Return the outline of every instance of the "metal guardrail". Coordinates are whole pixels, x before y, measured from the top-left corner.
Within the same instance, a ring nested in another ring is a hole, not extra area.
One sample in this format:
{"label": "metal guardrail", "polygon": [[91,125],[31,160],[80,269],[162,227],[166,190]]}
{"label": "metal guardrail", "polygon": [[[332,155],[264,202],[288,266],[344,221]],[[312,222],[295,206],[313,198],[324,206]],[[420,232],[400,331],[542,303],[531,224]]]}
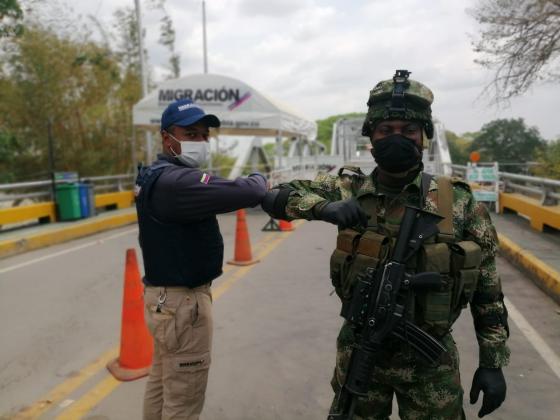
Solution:
{"label": "metal guardrail", "polygon": [[[0,202],[12,201],[17,206],[23,199],[44,199],[54,201],[52,189],[53,182],[50,180],[41,180],[39,181],[34,181],[5,184],[0,184]],[[120,174],[118,175],[80,177],[78,182],[88,182],[93,184],[94,191],[98,192],[105,191],[123,191],[127,189],[131,189],[134,176],[133,174]],[[55,185],[65,183],[65,180],[55,181]]]}
{"label": "metal guardrail", "polygon": [[[52,189],[53,182],[50,180],[40,180],[5,184],[0,184],[0,203],[12,201],[12,207],[17,207],[24,199],[32,199],[35,201],[54,201]],[[294,167],[280,170],[274,170],[264,174],[274,183],[287,181],[299,176],[305,176],[306,172],[325,169],[326,163],[313,158],[292,158]],[[97,176],[87,177],[80,177],[78,182],[87,182],[92,183],[95,192],[118,192],[132,189],[135,176],[134,174],[120,174],[116,175]],[[208,171],[218,173],[231,170],[232,166],[223,166],[221,167],[214,167]],[[246,165],[241,169],[259,170],[258,165]],[[63,180],[59,180],[54,184],[61,184],[67,182]],[[329,164],[334,160],[329,156]]]}
{"label": "metal guardrail", "polygon": [[[540,199],[542,205],[546,206],[553,205],[558,205],[560,198],[560,180],[516,174],[505,172],[499,172],[500,182],[500,189],[505,192],[519,192],[525,195],[533,196]],[[457,173],[465,177],[467,166],[453,164],[451,166],[454,173]]]}
{"label": "metal guardrail", "polygon": [[[557,205],[560,201],[560,180],[516,174],[505,172],[499,172],[501,188],[504,192],[517,192],[538,198],[543,205]],[[52,199],[52,180],[41,180],[6,184],[0,184],[0,202],[13,201],[16,207],[23,199],[33,199],[38,201]],[[325,169],[330,165],[341,165],[340,157],[326,156],[315,157],[289,158],[290,167],[286,169],[276,170],[266,174],[273,183],[281,182],[289,180],[309,172]],[[80,182],[92,182],[95,192],[123,191],[132,188],[135,174],[119,174],[113,175],[86,177],[80,177]],[[450,164],[453,173],[465,176],[467,167],[463,165]],[[230,167],[213,168],[214,171]],[[65,181],[57,181],[58,184]]]}

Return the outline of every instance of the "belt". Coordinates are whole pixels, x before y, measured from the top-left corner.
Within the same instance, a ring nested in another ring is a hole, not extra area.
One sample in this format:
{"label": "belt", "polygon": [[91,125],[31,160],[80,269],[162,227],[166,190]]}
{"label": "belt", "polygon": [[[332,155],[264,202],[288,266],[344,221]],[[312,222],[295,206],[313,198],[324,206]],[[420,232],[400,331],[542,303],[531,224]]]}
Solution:
{"label": "belt", "polygon": [[160,285],[156,286],[150,285],[145,285],[145,288],[148,289],[154,290],[155,289],[163,289],[169,292],[181,292],[188,291],[205,290],[210,288],[212,283],[213,282],[210,282],[193,288],[191,288],[184,286],[166,286]]}

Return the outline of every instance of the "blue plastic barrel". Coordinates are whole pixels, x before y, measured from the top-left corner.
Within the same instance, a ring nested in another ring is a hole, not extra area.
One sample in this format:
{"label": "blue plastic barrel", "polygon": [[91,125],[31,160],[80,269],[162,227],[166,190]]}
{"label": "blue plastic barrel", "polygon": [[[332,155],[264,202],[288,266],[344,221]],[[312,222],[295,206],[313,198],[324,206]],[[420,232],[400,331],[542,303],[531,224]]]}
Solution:
{"label": "blue plastic barrel", "polygon": [[93,188],[92,184],[88,183],[79,183],[79,191],[80,205],[81,215],[83,218],[90,217],[95,215],[95,205],[93,192]]}

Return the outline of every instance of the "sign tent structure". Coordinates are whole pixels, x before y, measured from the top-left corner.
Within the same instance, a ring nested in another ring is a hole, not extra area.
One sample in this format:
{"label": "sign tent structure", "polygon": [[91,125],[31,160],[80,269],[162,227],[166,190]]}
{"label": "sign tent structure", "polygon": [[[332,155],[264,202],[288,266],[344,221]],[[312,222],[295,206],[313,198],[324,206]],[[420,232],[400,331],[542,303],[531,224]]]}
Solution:
{"label": "sign tent structure", "polygon": [[[242,81],[230,77],[213,74],[195,74],[163,82],[133,107],[133,123],[136,127],[159,131],[161,114],[168,104],[176,100],[188,98],[202,107],[207,113],[216,115],[222,121],[218,132],[212,132],[213,135],[252,136],[251,141],[241,142],[242,151],[233,172],[240,172],[236,168],[242,168],[250,163],[254,165],[257,160],[267,159],[261,148],[261,137],[275,137],[278,145],[283,137],[312,141],[316,139],[317,128],[316,123],[297,114],[286,106],[271,99]],[[281,166],[282,158],[282,147],[278,146],[277,166]],[[233,173],[229,176],[239,175]],[[269,166],[267,162],[262,162]]]}

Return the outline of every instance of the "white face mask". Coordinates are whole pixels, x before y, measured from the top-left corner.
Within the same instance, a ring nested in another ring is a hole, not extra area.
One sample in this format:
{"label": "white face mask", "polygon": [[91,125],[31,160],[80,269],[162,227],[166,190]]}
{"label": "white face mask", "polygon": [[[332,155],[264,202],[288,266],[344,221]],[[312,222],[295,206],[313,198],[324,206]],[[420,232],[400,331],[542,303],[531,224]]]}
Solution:
{"label": "white face mask", "polygon": [[196,168],[207,163],[209,154],[209,143],[205,141],[180,141],[173,136],[172,134],[168,133],[170,137],[179,143],[181,148],[181,154],[178,155],[171,149],[172,154],[180,160],[184,165],[191,167]]}

